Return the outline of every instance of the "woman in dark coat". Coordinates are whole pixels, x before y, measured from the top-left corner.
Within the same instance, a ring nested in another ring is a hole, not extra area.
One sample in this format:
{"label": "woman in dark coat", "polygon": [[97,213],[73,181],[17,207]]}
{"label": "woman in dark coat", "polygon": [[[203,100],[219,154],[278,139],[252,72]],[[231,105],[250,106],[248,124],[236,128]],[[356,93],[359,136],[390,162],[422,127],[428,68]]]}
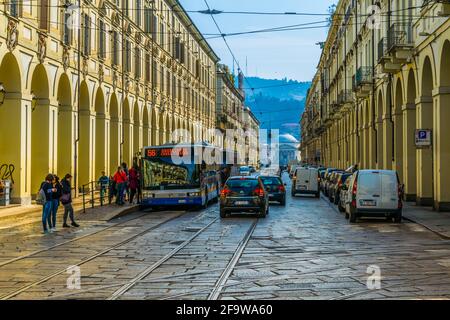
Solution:
{"label": "woman in dark coat", "polygon": [[67,224],[67,218],[70,217],[71,221],[71,225],[74,227],[79,227],[79,225],[75,222],[74,215],[74,210],[72,205],[71,186],[71,181],[72,177],[70,174],[66,174],[65,178],[63,179],[61,183],[62,187],[62,192],[61,203],[63,204],[64,208],[63,224],[63,228],[67,228],[71,227]]}

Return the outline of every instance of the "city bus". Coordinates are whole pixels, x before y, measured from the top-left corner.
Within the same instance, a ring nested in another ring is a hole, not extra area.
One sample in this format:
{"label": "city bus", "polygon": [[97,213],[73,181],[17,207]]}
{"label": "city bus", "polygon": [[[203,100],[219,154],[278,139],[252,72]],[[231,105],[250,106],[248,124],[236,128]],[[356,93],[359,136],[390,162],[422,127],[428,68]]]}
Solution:
{"label": "city bus", "polygon": [[188,143],[184,144],[167,144],[160,146],[145,147],[143,151],[141,162],[142,177],[141,181],[142,185],[142,207],[164,207],[177,206],[200,207],[206,208],[209,203],[217,201],[220,193],[220,180],[219,169],[222,167],[220,162],[213,162],[217,154],[224,152],[219,148],[215,147],[206,143],[201,143],[191,144]]}

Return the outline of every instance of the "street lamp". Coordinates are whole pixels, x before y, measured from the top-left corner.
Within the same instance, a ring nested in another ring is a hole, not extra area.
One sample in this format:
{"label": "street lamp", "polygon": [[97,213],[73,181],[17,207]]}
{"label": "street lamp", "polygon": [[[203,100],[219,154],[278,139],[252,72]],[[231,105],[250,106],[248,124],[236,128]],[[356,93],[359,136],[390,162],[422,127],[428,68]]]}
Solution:
{"label": "street lamp", "polygon": [[0,82],[0,106],[3,105],[6,97],[6,91],[3,85],[4,84]]}

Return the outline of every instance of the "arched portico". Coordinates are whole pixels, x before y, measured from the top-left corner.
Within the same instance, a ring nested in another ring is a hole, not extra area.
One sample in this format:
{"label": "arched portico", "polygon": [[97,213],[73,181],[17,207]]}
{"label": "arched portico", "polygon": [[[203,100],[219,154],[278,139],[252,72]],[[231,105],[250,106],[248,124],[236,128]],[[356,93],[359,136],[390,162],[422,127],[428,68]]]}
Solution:
{"label": "arched portico", "polygon": [[118,100],[116,94],[112,93],[110,100],[109,106],[110,120],[110,160],[109,173],[112,174],[115,172],[120,163],[120,146],[121,140],[122,124],[120,118]]}
{"label": "arched portico", "polygon": [[106,108],[104,94],[102,89],[99,87],[95,96],[95,110],[96,114],[95,135],[95,166],[94,177],[99,178],[102,171],[108,172],[107,156],[109,153],[109,132],[110,120],[106,116]]}
{"label": "arched portico", "polygon": [[[416,105],[417,127],[420,129],[429,129],[433,130],[433,124],[434,112],[432,95],[434,83],[434,73],[431,61],[429,57],[425,57],[422,66],[420,94],[420,98],[416,100]],[[419,149],[417,152],[417,165],[416,169],[417,181],[417,203],[420,205],[432,205],[433,201],[433,155],[431,149]]]}
{"label": "arched portico", "polygon": [[436,157],[435,180],[436,193],[435,194],[435,209],[442,211],[450,211],[450,189],[449,185],[450,175],[450,144],[449,140],[450,134],[450,50],[450,40],[446,40],[443,45],[440,55],[439,78],[438,88],[434,90],[435,120],[435,152]]}
{"label": "arched portico", "polygon": [[56,168],[55,165],[57,126],[57,106],[50,106],[49,87],[49,83],[47,73],[44,65],[40,64],[33,71],[31,83],[31,91],[33,98],[31,129],[31,193],[36,194],[39,190],[41,184],[45,177],[49,173],[55,173]]}
{"label": "arched portico", "polygon": [[59,80],[57,92],[58,108],[58,116],[57,155],[58,153],[57,160],[58,175],[61,177],[68,173],[72,175],[74,174],[74,150],[75,146],[74,123],[76,119],[76,114],[72,104],[72,91],[68,75],[66,74],[62,74]]}
{"label": "arched portico", "polygon": [[22,88],[23,90],[20,67],[16,58],[12,53],[7,53],[0,62],[0,82],[3,86],[5,90],[5,99],[0,106],[0,178],[11,180],[13,183],[11,194],[12,202],[21,203],[31,203],[30,176],[29,165],[31,161],[30,152],[30,142],[31,136],[30,132],[31,106],[30,98],[23,97]]}

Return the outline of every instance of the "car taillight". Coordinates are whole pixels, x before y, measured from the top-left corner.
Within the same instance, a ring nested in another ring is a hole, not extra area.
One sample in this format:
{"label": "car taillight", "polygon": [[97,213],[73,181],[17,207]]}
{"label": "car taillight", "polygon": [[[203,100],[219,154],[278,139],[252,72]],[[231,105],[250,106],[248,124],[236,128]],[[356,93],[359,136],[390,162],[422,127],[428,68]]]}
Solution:
{"label": "car taillight", "polygon": [[279,191],[281,192],[285,192],[285,189],[284,185],[280,185],[279,187]]}
{"label": "car taillight", "polygon": [[357,192],[357,182],[355,179],[355,183],[354,181],[352,192],[353,196],[356,196]]}
{"label": "car taillight", "polygon": [[231,194],[231,190],[227,188],[225,188],[221,190],[221,196],[225,197]]}
{"label": "car taillight", "polygon": [[351,203],[352,207],[356,208],[356,203],[357,187],[357,181],[356,179],[353,185],[352,194],[352,201]]}
{"label": "car taillight", "polygon": [[403,192],[402,187],[400,184],[398,187],[398,209],[402,209],[403,205],[402,200]]}
{"label": "car taillight", "polygon": [[265,193],[263,189],[259,187],[254,190],[254,194],[260,197],[264,197]]}

